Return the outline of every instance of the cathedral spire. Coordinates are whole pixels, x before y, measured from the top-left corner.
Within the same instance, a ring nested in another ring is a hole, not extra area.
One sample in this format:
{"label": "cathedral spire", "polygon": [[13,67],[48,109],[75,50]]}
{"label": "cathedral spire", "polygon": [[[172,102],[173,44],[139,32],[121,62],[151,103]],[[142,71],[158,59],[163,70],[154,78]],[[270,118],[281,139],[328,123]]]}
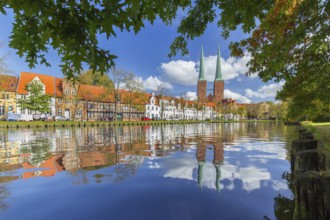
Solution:
{"label": "cathedral spire", "polygon": [[197,80],[206,80],[204,74],[204,65],[203,61],[204,57],[203,51],[203,47],[202,45],[200,60],[200,64],[199,75],[199,79]]}
{"label": "cathedral spire", "polygon": [[221,65],[220,58],[220,45],[218,49],[217,61],[216,70],[215,81],[223,80],[222,79]]}

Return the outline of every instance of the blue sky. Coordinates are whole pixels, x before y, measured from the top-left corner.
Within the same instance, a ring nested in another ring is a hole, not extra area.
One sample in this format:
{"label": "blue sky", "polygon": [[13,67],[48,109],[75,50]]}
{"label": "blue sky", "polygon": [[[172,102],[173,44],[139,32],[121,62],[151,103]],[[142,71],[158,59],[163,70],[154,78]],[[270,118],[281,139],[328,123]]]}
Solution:
{"label": "blue sky", "polygon": [[[240,59],[230,57],[228,46],[231,41],[242,39],[244,36],[240,30],[231,33],[229,39],[225,40],[221,37],[221,31],[215,23],[209,25],[203,36],[188,42],[189,55],[184,57],[180,56],[175,57],[170,60],[167,56],[169,52],[169,46],[177,34],[176,32],[178,21],[175,21],[172,26],[165,26],[161,21],[157,21],[152,25],[149,24],[136,35],[132,32],[117,32],[117,37],[106,40],[104,36],[100,36],[100,47],[110,50],[113,54],[117,55],[116,64],[117,67],[133,73],[144,82],[145,87],[148,92],[154,91],[158,88],[168,88],[168,95],[177,96],[184,95],[188,98],[196,98],[199,59],[202,45],[204,50],[204,56],[205,74],[208,81],[208,88],[211,92],[213,82],[215,74],[217,50],[220,45],[222,74],[225,81],[225,97],[235,99],[241,103],[247,103],[265,101],[269,100],[273,101],[277,91],[281,88],[283,82],[278,83],[272,82],[264,83],[256,76],[247,77],[245,73],[247,70],[246,64],[251,56],[247,53]],[[0,50],[0,55],[8,53],[7,63],[10,69],[18,76],[20,72],[27,71],[60,77],[64,77],[59,67],[60,62],[55,51],[50,50],[49,56],[47,57],[52,66],[48,67],[42,65],[38,65],[34,68],[30,69],[24,59],[16,55],[16,51],[8,47],[9,38],[11,31],[13,18],[10,11],[7,16],[0,14],[0,22],[1,26],[0,37],[3,46]]]}

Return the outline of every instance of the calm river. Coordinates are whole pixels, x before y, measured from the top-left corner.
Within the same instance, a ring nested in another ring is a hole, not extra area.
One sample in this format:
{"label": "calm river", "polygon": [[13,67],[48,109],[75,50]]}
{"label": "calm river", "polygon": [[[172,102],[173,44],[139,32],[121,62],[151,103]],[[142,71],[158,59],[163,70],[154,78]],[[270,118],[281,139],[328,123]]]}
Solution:
{"label": "calm river", "polygon": [[147,220],[174,219],[182,220],[198,219],[202,220],[221,219],[245,219],[257,220],[278,218],[286,211],[278,201],[292,198],[292,194],[284,177],[290,170],[290,166],[287,143],[295,138],[295,128],[287,127],[274,123],[250,123],[211,124],[207,123],[176,125],[60,128],[42,129],[0,129],[0,219],[6,220],[27,219],[39,220],[108,219],[118,220],[135,219]]}

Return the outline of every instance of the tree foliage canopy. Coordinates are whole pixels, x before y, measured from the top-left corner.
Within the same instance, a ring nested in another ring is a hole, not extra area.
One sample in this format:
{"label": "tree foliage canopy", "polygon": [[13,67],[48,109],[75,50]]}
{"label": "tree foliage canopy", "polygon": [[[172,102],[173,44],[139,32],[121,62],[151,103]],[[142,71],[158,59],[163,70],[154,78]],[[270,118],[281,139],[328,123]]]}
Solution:
{"label": "tree foliage canopy", "polygon": [[[7,61],[8,55],[8,53],[4,54],[0,53],[0,75],[7,75],[11,73],[11,71],[10,71],[6,61]],[[0,50],[3,46],[1,42],[0,41]]]}
{"label": "tree foliage canopy", "polygon": [[50,110],[49,105],[50,107],[50,97],[43,92],[44,89],[42,84],[38,81],[31,81],[30,83],[26,85],[26,90],[29,94],[26,98],[22,98],[18,99],[18,104],[22,110],[27,109],[35,112],[35,113],[39,112],[40,113],[48,113]]}
{"label": "tree foliage canopy", "polygon": [[[210,23],[215,22],[223,29],[222,36],[228,38],[231,31],[241,28],[245,33],[250,33],[249,37],[238,42],[232,42],[230,48],[233,56],[242,56],[245,50],[251,53],[251,57],[248,74],[257,73],[264,82],[275,79],[277,81],[285,80],[285,84],[283,89],[277,97],[284,100],[289,97],[304,96],[307,90],[323,102],[329,101],[330,67],[330,45],[329,41],[330,25],[330,1],[318,0],[251,0],[247,1],[235,0],[123,0],[80,0],[2,0],[0,4],[1,13],[6,14],[7,10],[12,9],[15,17],[10,45],[17,50],[20,56],[24,56],[31,67],[38,63],[49,64],[45,57],[50,47],[57,51],[62,61],[62,71],[69,78],[80,72],[84,62],[95,72],[105,73],[113,66],[116,55],[107,50],[100,48],[98,38],[99,34],[104,34],[108,39],[116,36],[117,31],[133,31],[137,33],[144,27],[147,22],[153,23],[157,18],[170,26],[180,9],[185,12],[185,16],[181,21],[177,29],[178,35],[170,46],[170,58],[180,52],[184,55],[188,54],[187,41],[191,40],[202,35]],[[314,89],[307,89],[312,84]]]}
{"label": "tree foliage canopy", "polygon": [[191,2],[187,0],[160,0],[156,1],[152,0],[127,0],[123,1],[119,0],[83,0],[79,1],[71,0],[4,0],[0,2],[0,12],[6,14],[8,9],[12,9],[14,14],[14,20],[10,46],[16,49],[18,54],[22,57],[24,56],[31,67],[38,63],[50,65],[46,58],[49,48],[53,48],[57,51],[62,63],[62,72],[70,78],[74,76],[71,72],[80,73],[83,63],[87,64],[93,71],[104,73],[108,71],[114,64],[115,55],[108,50],[100,48],[98,37],[101,34],[105,34],[107,38],[116,37],[116,31],[130,31],[139,32],[144,26],[146,22],[153,23],[157,17],[167,24],[171,22],[175,16],[179,7],[185,7]]}
{"label": "tree foliage canopy", "polygon": [[108,75],[99,73],[100,72],[94,72],[91,70],[89,70],[82,73],[78,76],[78,82],[84,84],[89,85],[102,86],[106,88],[113,88],[114,86],[114,84]]}

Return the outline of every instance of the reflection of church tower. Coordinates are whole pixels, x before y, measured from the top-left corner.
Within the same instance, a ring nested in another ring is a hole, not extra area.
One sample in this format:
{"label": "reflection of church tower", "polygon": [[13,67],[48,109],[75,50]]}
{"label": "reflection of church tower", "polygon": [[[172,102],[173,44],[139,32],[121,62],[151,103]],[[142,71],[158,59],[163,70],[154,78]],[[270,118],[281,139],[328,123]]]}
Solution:
{"label": "reflection of church tower", "polygon": [[220,186],[219,181],[221,176],[221,172],[220,168],[223,162],[224,158],[224,147],[222,142],[220,141],[216,141],[213,146],[214,146],[214,155],[213,164],[216,170],[216,179],[215,183],[217,191],[221,190],[220,189]]}
{"label": "reflection of church tower", "polygon": [[203,46],[202,49],[200,59],[199,77],[198,81],[197,90],[198,102],[205,103],[206,101],[206,97],[207,83],[206,79],[204,75],[204,71],[203,52]]}
{"label": "reflection of church tower", "polygon": [[[224,151],[223,144],[221,141],[219,142],[214,143],[214,151],[213,164],[215,168],[216,172],[216,176],[215,185],[218,192],[220,189],[220,185],[219,181],[221,177],[221,170],[220,168],[223,162],[224,158]],[[206,144],[205,142],[201,142],[198,146],[197,150],[196,155],[198,162],[198,184],[202,189],[203,172],[203,168],[205,164],[206,160]]]}
{"label": "reflection of church tower", "polygon": [[218,49],[217,62],[216,69],[216,73],[214,83],[214,92],[213,101],[216,103],[222,102],[222,100],[224,97],[224,82],[222,78],[221,66],[220,57],[220,46]]}
{"label": "reflection of church tower", "polygon": [[201,188],[202,188],[203,169],[206,159],[206,145],[203,141],[202,143],[198,145],[196,155],[198,163],[198,183]]}

